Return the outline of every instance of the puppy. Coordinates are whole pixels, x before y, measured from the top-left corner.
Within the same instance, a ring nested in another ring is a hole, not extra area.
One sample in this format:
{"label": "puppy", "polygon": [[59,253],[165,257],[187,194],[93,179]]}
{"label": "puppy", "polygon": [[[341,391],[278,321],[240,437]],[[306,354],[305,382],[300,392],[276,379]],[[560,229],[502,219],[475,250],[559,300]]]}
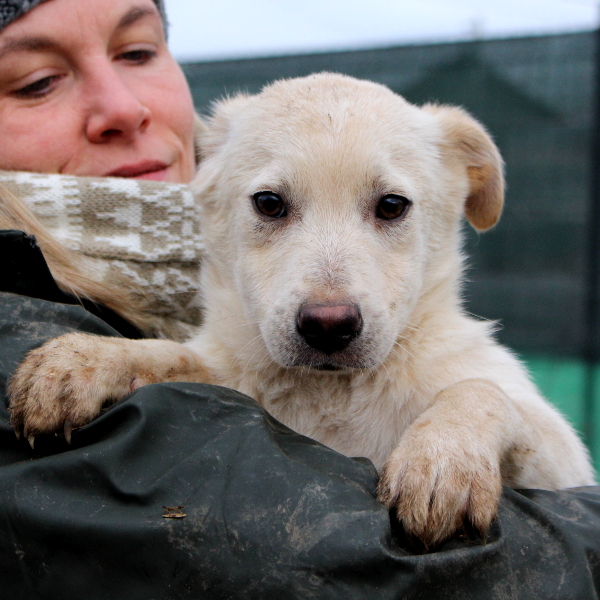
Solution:
{"label": "puppy", "polygon": [[206,254],[201,281],[205,299],[205,324],[185,346],[158,340],[131,341],[72,334],[53,340],[30,354],[11,381],[13,423],[30,437],[42,432],[82,425],[96,416],[106,398],[117,399],[147,382],[175,380],[214,382],[247,393],[284,424],[347,455],[369,457],[380,471],[379,500],[397,513],[407,531],[431,546],[450,536],[467,521],[484,533],[495,516],[502,486],[557,489],[594,483],[587,451],[566,421],[541,397],[515,356],[494,341],[489,324],[466,315],[461,303],[460,283],[463,266],[461,224],[463,215],[480,232],[495,225],[503,208],[503,165],[495,145],[480,124],[459,108],[429,105],[419,108],[380,85],[330,73],[273,83],[256,96],[241,95],[218,103],[201,143],[202,163],[194,185],[202,215]]}

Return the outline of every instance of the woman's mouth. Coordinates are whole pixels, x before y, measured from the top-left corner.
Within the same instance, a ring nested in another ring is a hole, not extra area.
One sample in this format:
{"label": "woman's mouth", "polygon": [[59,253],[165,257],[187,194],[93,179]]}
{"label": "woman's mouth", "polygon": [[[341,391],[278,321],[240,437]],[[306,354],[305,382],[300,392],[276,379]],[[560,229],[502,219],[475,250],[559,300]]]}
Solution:
{"label": "woman's mouth", "polygon": [[130,165],[125,165],[109,172],[104,176],[114,177],[118,177],[159,181],[166,181],[168,174],[169,165],[160,161],[144,161],[139,163]]}

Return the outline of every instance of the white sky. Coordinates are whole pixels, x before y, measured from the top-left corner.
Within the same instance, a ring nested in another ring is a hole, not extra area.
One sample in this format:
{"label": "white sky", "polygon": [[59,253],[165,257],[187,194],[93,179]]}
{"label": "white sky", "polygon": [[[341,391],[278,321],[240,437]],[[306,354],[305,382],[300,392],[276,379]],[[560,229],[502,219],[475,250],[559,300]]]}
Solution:
{"label": "white sky", "polygon": [[181,61],[260,56],[357,48],[366,48],[415,42],[424,42],[588,30],[597,27],[600,13],[599,0],[300,0],[165,0],[170,23],[170,46],[176,58]]}

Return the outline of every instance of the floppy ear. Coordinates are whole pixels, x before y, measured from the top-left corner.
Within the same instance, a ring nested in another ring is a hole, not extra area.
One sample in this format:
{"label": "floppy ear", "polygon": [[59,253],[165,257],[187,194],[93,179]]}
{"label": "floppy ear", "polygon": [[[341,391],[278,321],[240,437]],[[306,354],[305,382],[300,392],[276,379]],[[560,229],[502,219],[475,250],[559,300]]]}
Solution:
{"label": "floppy ear", "polygon": [[457,160],[466,171],[470,187],[465,204],[465,214],[472,226],[478,230],[487,230],[496,224],[500,217],[504,201],[503,161],[496,146],[482,125],[461,108],[445,106],[428,105],[423,108],[436,115],[441,123],[445,134],[444,150],[453,159]]}

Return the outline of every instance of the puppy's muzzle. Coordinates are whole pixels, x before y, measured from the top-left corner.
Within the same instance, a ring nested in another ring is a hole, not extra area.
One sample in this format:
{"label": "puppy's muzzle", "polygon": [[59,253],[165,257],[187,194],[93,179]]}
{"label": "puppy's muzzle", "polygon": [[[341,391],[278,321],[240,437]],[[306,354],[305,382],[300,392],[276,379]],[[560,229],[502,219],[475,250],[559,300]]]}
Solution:
{"label": "puppy's muzzle", "polygon": [[305,304],[300,308],[297,318],[297,329],[308,345],[328,355],[346,348],[361,332],[363,321],[359,308],[352,304],[315,304]]}

